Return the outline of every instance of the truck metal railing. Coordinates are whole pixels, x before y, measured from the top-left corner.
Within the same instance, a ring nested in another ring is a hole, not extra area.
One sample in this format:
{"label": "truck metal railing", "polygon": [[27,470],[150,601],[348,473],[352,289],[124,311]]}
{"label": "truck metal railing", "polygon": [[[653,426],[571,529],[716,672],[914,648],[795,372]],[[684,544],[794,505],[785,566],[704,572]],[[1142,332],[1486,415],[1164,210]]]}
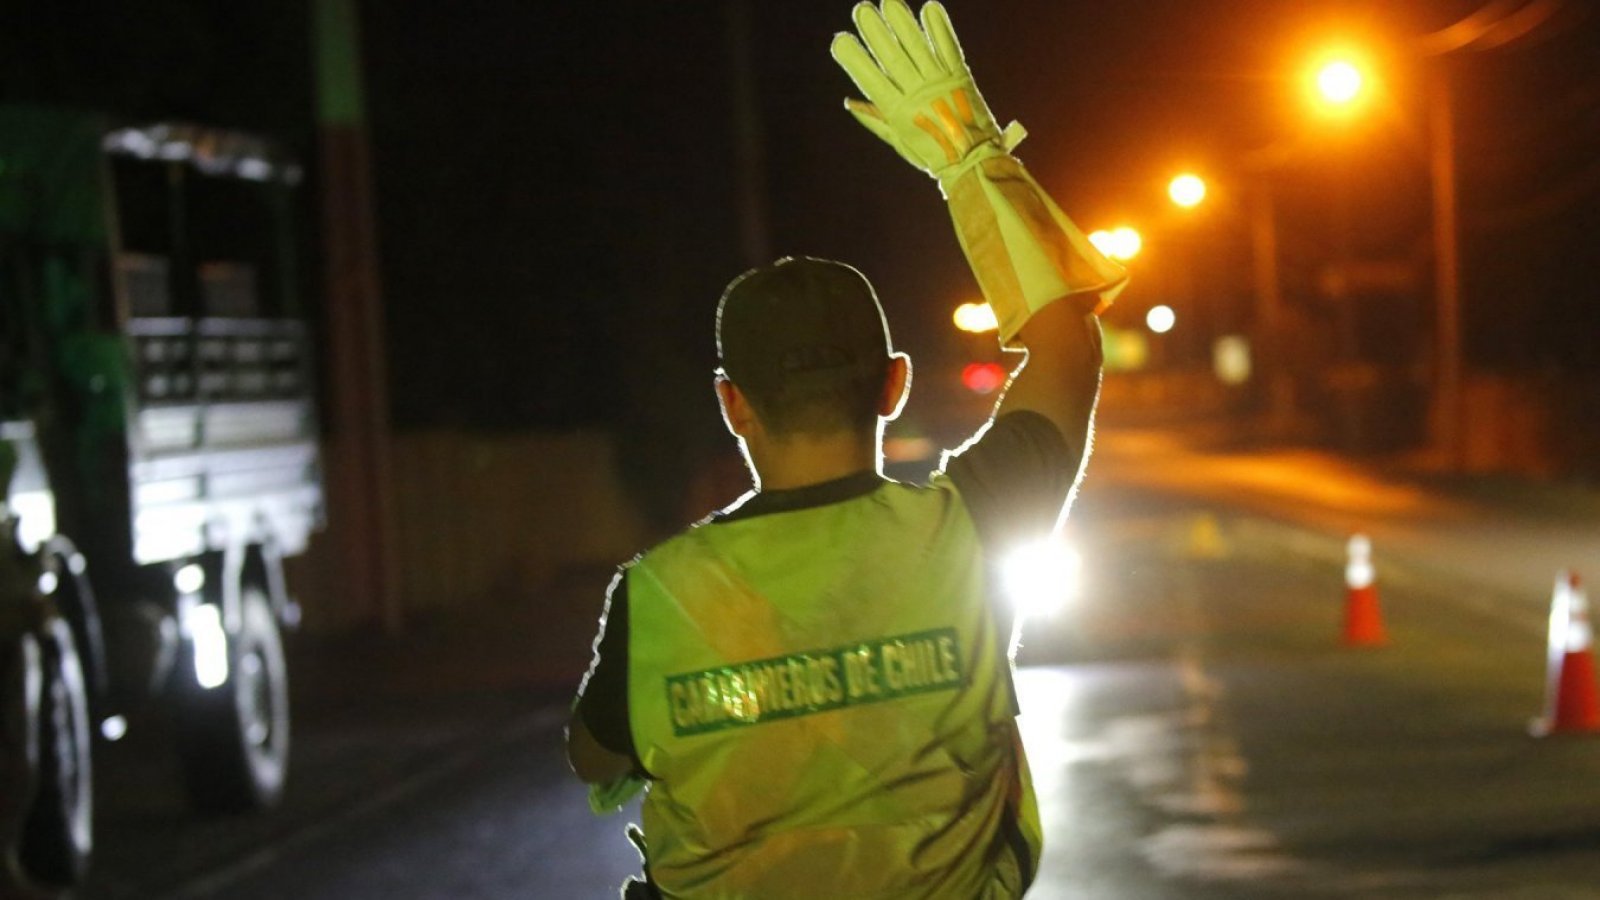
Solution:
{"label": "truck metal railing", "polygon": [[137,396],[141,406],[204,402],[270,400],[305,396],[310,390],[306,329],[302,321],[285,319],[161,317],[129,319],[126,329],[133,346]]}
{"label": "truck metal railing", "polygon": [[285,552],[297,552],[322,511],[316,447],[317,433],[304,324],[296,320],[162,317],[129,319],[126,326],[134,357],[133,407],[129,411],[129,469],[136,558],[143,563],[193,555],[209,544],[205,532],[226,520],[235,529],[253,528],[250,518],[264,516],[273,523]]}

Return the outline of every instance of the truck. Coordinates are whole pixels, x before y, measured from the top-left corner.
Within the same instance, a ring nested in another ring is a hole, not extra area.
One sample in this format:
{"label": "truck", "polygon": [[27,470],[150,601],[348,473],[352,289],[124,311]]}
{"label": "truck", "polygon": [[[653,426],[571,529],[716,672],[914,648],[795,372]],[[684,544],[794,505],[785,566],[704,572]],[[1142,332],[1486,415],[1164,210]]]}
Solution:
{"label": "truck", "polygon": [[291,752],[285,634],[299,624],[300,608],[286,585],[284,559],[305,552],[324,519],[312,346],[302,311],[294,198],[302,169],[276,142],[246,132],[181,123],[128,124],[90,113],[50,108],[0,107],[0,516],[0,894],[59,890],[83,879],[93,850],[94,746],[153,720],[169,722],[185,792],[200,812],[243,811],[272,806],[283,794]]}

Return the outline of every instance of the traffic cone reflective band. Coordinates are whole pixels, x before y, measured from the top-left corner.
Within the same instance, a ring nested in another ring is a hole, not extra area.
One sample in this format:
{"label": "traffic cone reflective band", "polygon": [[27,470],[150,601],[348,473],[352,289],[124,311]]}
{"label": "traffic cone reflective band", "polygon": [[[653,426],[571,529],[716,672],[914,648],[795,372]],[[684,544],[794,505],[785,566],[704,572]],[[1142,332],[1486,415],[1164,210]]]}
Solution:
{"label": "traffic cone reflective band", "polygon": [[1358,534],[1351,537],[1348,543],[1348,560],[1345,573],[1347,589],[1343,640],[1346,646],[1378,646],[1384,644],[1387,638],[1375,584],[1375,570],[1371,560],[1371,543],[1365,535]]}
{"label": "traffic cone reflective band", "polygon": [[1590,622],[1586,597],[1576,574],[1567,570],[1558,576],[1553,593],[1550,618],[1545,712],[1542,718],[1534,723],[1534,734],[1586,732],[1600,730],[1600,695],[1597,691],[1595,665],[1593,655],[1593,630]]}

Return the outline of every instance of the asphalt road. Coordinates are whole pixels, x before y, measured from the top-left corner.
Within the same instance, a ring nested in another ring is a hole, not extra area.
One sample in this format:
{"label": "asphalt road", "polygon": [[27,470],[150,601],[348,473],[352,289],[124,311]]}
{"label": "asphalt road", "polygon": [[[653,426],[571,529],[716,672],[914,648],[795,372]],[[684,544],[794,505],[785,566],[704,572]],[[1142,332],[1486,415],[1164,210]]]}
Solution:
{"label": "asphalt road", "polygon": [[[1348,651],[1338,641],[1343,598],[1339,565],[1295,534],[1237,508],[1090,484],[1073,527],[1087,561],[1082,593],[1060,616],[1031,626],[1019,676],[1024,730],[1046,821],[1047,848],[1034,896],[1045,898],[1375,897],[1530,898],[1600,897],[1600,737],[1530,738],[1526,727],[1541,703],[1545,649],[1538,621],[1503,614],[1495,587],[1421,577],[1380,584],[1391,640],[1383,649]],[[520,682],[514,641],[478,653],[470,670],[440,663],[445,651],[373,645],[362,665],[310,662],[289,802],[274,815],[196,822],[181,814],[170,769],[148,745],[113,748],[108,756],[97,868],[85,898],[606,898],[636,863],[620,832],[625,818],[594,819],[560,759],[560,697]]]}

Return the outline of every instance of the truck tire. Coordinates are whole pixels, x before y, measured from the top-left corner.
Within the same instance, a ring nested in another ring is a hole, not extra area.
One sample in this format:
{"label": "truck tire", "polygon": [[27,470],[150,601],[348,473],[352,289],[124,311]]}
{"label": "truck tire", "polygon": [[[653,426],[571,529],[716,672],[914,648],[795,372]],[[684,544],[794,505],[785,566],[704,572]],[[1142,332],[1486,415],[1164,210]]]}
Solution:
{"label": "truck tire", "polygon": [[93,845],[92,744],[89,707],[83,669],[70,625],[60,618],[51,620],[41,643],[42,685],[38,725],[39,747],[36,794],[25,824],[19,855],[22,867],[33,880],[49,886],[67,886],[78,883],[86,873]]}
{"label": "truck tire", "polygon": [[181,686],[176,719],[182,779],[192,805],[201,812],[228,813],[271,807],[280,800],[286,779],[290,746],[288,676],[280,629],[264,589],[247,584],[242,590],[239,631],[228,636],[229,677],[218,687],[206,689],[195,680],[192,642],[186,641],[177,670]]}

